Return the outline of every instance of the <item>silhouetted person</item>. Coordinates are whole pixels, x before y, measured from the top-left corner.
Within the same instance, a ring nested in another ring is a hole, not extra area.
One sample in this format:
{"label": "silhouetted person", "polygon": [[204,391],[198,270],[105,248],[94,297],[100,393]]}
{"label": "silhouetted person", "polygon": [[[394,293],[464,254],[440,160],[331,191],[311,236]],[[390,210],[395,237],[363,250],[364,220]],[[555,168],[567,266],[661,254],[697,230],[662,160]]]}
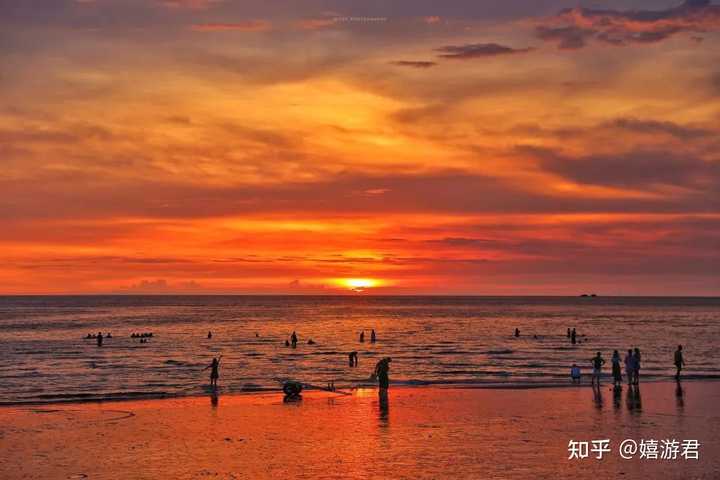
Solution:
{"label": "silhouetted person", "polygon": [[571,329],[569,328],[567,328],[567,338],[570,338],[571,336]]}
{"label": "silhouetted person", "polygon": [[316,342],[311,339],[309,339],[307,343],[309,345],[315,345]]}
{"label": "silhouetted person", "polygon": [[516,328],[514,332],[514,335],[516,338],[520,336],[520,332],[518,328]]}
{"label": "silhouetted person", "polygon": [[349,361],[349,366],[352,367],[357,367],[358,365],[358,352],[357,351],[353,351],[348,354]]}
{"label": "silhouetted person", "polygon": [[359,337],[359,342],[364,342],[365,340],[365,335],[364,331],[362,331]]}
{"label": "silhouetted person", "polygon": [[303,388],[302,383],[295,381],[286,381],[283,385],[284,398],[284,402],[297,401],[302,399],[301,393]]}
{"label": "silhouetted person", "polygon": [[679,381],[681,371],[685,363],[684,362],[682,350],[682,345],[678,345],[678,347],[674,355],[674,362],[676,369],[676,374],[675,378]]}
{"label": "silhouetted person", "polygon": [[103,343],[103,337],[101,332],[98,332],[97,339],[97,345],[98,347],[102,347]]}
{"label": "silhouetted person", "polygon": [[105,337],[107,339],[113,338],[112,337],[111,333],[108,332]]}
{"label": "silhouetted person", "polygon": [[217,382],[219,378],[219,366],[222,355],[217,358],[213,358],[212,363],[203,370],[211,369],[210,380],[210,387],[217,387]]}
{"label": "silhouetted person", "polygon": [[622,384],[621,361],[620,356],[618,350],[614,350],[612,358],[612,368],[613,382],[615,387],[620,387]]}
{"label": "silhouetted person", "polygon": [[628,351],[624,359],[625,369],[626,375],[627,377],[628,385],[632,385],[634,378],[634,362],[632,349],[628,349]]}
{"label": "silhouetted person", "polygon": [[573,345],[577,343],[576,333],[576,329],[574,327],[571,331],[571,342]]}
{"label": "silhouetted person", "polygon": [[291,335],[291,344],[292,348],[296,348],[296,346],[298,342],[298,338],[295,331],[293,331]]}
{"label": "silhouetted person", "polygon": [[601,356],[601,352],[597,352],[595,357],[590,360],[593,366],[593,369],[591,381],[591,385],[596,383],[599,390],[602,367],[606,362]]}
{"label": "silhouetted person", "polygon": [[286,339],[285,342],[285,347],[290,347],[290,343],[289,340]]}
{"label": "silhouetted person", "polygon": [[375,374],[378,380],[380,390],[389,388],[389,365],[392,360],[389,356],[380,360],[376,365],[375,370]]}
{"label": "silhouetted person", "polygon": [[575,384],[580,384],[581,380],[581,371],[579,367],[575,364],[573,364],[571,370],[571,375],[572,383]]}
{"label": "silhouetted person", "polygon": [[373,343],[375,343],[377,340],[376,333],[374,329],[372,329],[371,332],[370,342]]}
{"label": "silhouetted person", "polygon": [[638,386],[639,382],[641,365],[641,356],[639,348],[635,348],[633,355],[633,374],[634,384]]}
{"label": "silhouetted person", "polygon": [[207,339],[212,339],[212,333],[213,332],[209,331],[208,330]]}

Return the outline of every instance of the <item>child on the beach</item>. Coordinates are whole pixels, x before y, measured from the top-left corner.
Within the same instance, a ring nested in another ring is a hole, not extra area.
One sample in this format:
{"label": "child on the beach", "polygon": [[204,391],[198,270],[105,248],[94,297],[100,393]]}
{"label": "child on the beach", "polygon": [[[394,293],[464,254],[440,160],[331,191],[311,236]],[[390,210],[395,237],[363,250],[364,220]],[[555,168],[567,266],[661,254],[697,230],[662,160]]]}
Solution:
{"label": "child on the beach", "polygon": [[213,358],[212,363],[203,369],[203,370],[211,369],[210,380],[210,387],[217,387],[217,382],[219,378],[219,366],[222,355],[217,358]]}
{"label": "child on the beach", "polygon": [[575,364],[573,364],[571,370],[571,375],[572,383],[576,383],[579,384],[581,380],[581,371],[579,367]]}

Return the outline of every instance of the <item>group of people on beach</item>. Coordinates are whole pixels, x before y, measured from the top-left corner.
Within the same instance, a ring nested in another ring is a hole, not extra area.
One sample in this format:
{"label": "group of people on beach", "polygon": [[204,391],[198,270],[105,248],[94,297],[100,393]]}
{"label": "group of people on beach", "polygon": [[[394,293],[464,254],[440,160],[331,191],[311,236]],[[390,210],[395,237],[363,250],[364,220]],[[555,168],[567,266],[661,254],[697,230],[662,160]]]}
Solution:
{"label": "group of people on beach", "polygon": [[[389,387],[389,376],[390,364],[393,360],[389,357],[385,357],[378,361],[372,374],[370,379],[377,380],[381,391],[386,391]],[[216,389],[219,376],[219,369],[221,356],[213,359],[210,365],[206,366],[203,370],[211,369],[210,378],[210,386]],[[298,336],[296,331],[292,331],[289,339],[285,341],[285,346],[288,347],[296,348],[298,341]],[[351,351],[348,355],[350,367],[358,367],[358,351]],[[377,334],[373,328],[371,332],[370,342],[374,343],[377,342]],[[301,389],[293,389],[293,396],[298,397]],[[361,331],[359,338],[359,342],[364,342],[364,331]],[[308,339],[308,344],[312,345],[316,343],[312,339]],[[212,332],[208,332],[207,338],[212,340]],[[334,391],[334,382],[331,389]],[[299,382],[288,382],[297,384]],[[284,389],[288,385],[287,381]]]}
{"label": "group of people on beach", "polygon": [[[628,350],[623,360],[628,385],[638,385],[640,380],[641,358],[641,353],[638,347]],[[599,388],[603,365],[607,362],[602,358],[601,352],[597,352],[595,356],[590,359],[592,367],[591,385]],[[621,388],[623,382],[623,378],[621,366],[621,358],[618,350],[614,350],[611,360],[612,368],[613,386],[616,388]],[[679,344],[674,354],[674,358],[673,362],[676,369],[676,380],[680,380],[681,371],[685,364],[683,356],[683,346]],[[571,378],[573,383],[580,383],[581,373],[580,367],[574,363],[571,368]]]}
{"label": "group of people on beach", "polygon": [[[639,385],[642,355],[638,347],[630,348],[622,361],[618,350],[614,350],[611,360],[613,384],[616,389],[620,389],[623,383],[622,364],[624,365],[628,385]],[[389,387],[389,372],[392,359],[387,356],[377,362],[370,379],[377,380],[382,395]],[[592,366],[591,385],[599,389],[602,373],[602,369],[606,362],[600,351],[589,360]],[[207,366],[204,370],[210,369],[210,387],[217,387],[219,376],[220,357],[213,359],[211,364]],[[682,368],[684,367],[683,346],[679,344],[674,356],[674,364],[676,368],[675,378],[679,381]],[[581,367],[574,363],[571,368],[571,379],[573,383],[579,384],[582,376]],[[298,335],[295,330],[285,342],[286,347],[296,348],[298,343]],[[358,367],[358,352],[354,350],[348,353],[348,362],[350,367]],[[576,328],[568,328],[567,335],[573,345],[577,342]],[[372,343],[378,342],[376,332],[372,328],[370,339]],[[358,339],[360,343],[365,341],[365,332],[361,331]],[[520,337],[520,331],[516,328],[514,332],[515,337]],[[212,333],[208,332],[207,338],[212,339]],[[313,340],[309,339],[308,344],[316,344]],[[102,336],[99,332],[98,336],[100,345]],[[139,335],[152,337],[152,333]]]}

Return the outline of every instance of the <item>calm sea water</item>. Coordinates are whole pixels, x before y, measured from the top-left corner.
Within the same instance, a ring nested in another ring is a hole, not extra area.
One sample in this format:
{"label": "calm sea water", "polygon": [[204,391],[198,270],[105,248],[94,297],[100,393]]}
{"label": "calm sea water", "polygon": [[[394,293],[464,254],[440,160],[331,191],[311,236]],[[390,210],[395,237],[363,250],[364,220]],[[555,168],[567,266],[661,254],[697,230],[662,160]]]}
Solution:
{"label": "calm sea water", "polygon": [[[1,403],[164,395],[194,395],[206,391],[209,371],[201,371],[216,356],[223,354],[220,376],[221,392],[279,389],[278,379],[290,378],[321,385],[331,380],[341,387],[366,384],[378,358],[392,356],[391,380],[395,384],[447,384],[486,385],[565,384],[573,361],[590,370],[589,358],[599,349],[608,361],[612,351],[638,346],[643,353],[642,375],[648,379],[666,378],[674,373],[672,360],[677,343],[685,345],[688,378],[720,378],[720,299],[697,298],[403,297],[201,296],[64,296],[56,297],[0,297],[0,399]],[[84,336],[99,331],[113,334],[100,349]],[[565,336],[567,327],[575,327],[582,342],[574,347]],[[296,350],[283,346],[293,329],[301,338]],[[153,338],[146,344],[130,338],[132,332],[153,332]],[[346,354],[353,349],[359,352],[359,368],[349,368]],[[379,342],[369,344],[369,332],[376,329]],[[360,331],[366,331],[366,343],[357,342]],[[521,338],[511,336],[517,326],[521,331]],[[211,340],[206,339],[209,329],[214,333]],[[311,337],[317,344],[306,344]]]}

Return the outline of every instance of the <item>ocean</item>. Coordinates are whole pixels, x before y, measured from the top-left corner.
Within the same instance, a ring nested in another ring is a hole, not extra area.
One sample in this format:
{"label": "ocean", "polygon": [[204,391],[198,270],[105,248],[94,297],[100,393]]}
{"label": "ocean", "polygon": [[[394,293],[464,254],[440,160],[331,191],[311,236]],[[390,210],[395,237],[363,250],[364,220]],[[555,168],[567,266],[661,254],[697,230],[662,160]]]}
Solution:
{"label": "ocean", "polygon": [[[342,388],[371,384],[369,377],[380,357],[392,356],[391,385],[520,386],[567,385],[570,366],[575,362],[589,374],[591,357],[599,350],[608,362],[605,374],[610,375],[609,360],[614,348],[624,355],[628,348],[639,347],[642,353],[642,377],[646,380],[666,379],[674,374],[673,353],[678,344],[683,344],[687,364],[685,378],[720,378],[720,298],[372,296],[0,296],[0,404],[198,395],[207,391],[209,370],[202,371],[217,356],[222,355],[219,385],[222,393],[279,390],[281,380],[291,379],[322,386],[331,381]],[[100,332],[113,334],[100,349],[86,334]],[[565,330],[575,327],[581,343],[571,346]],[[358,350],[359,367],[348,367],[348,352]],[[300,341],[295,349],[283,345],[294,330]],[[132,333],[153,332],[146,344],[130,337]],[[376,330],[378,342],[369,343],[371,328]],[[520,328],[520,338],[513,337],[514,328]],[[364,329],[366,342],[357,341]]]}

